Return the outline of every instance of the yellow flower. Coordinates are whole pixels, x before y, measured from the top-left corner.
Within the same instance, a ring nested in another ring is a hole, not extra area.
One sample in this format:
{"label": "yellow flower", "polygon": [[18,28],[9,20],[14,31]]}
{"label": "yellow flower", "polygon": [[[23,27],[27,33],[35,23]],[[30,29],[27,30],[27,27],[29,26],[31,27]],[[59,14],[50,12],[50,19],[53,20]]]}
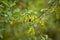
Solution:
{"label": "yellow flower", "polygon": [[29,16],[28,20],[29,18],[29,22],[32,21],[30,22],[34,22],[34,17],[33,16]]}
{"label": "yellow flower", "polygon": [[40,23],[43,27],[44,25],[44,21],[40,21]]}
{"label": "yellow flower", "polygon": [[28,22],[28,17],[24,17],[24,21],[27,22]]}
{"label": "yellow flower", "polygon": [[29,19],[31,19],[31,16],[29,16]]}
{"label": "yellow flower", "polygon": [[38,17],[36,20],[35,18],[35,22],[39,22],[40,21]]}
{"label": "yellow flower", "polygon": [[25,23],[27,20],[27,18],[25,18]]}
{"label": "yellow flower", "polygon": [[34,17],[31,17],[31,21],[34,21]]}
{"label": "yellow flower", "polygon": [[26,32],[29,34],[30,32],[31,35],[35,34],[35,31],[33,27],[29,28],[30,29]]}

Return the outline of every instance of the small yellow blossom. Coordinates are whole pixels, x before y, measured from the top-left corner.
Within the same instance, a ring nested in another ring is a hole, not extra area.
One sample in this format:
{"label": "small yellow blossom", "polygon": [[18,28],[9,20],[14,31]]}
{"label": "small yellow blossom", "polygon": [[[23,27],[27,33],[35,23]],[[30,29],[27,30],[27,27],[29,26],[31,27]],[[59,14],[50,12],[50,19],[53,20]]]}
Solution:
{"label": "small yellow blossom", "polygon": [[40,21],[40,23],[43,27],[44,25],[44,21]]}
{"label": "small yellow blossom", "polygon": [[27,22],[28,22],[28,17],[24,17],[24,21]]}
{"label": "small yellow blossom", "polygon": [[32,35],[35,34],[35,31],[33,27],[29,28],[30,29],[26,32],[29,33]]}
{"label": "small yellow blossom", "polygon": [[34,17],[33,16],[29,16],[28,20],[29,18],[29,21],[34,22]]}
{"label": "small yellow blossom", "polygon": [[39,22],[40,21],[38,17],[37,19],[34,20],[37,22]]}

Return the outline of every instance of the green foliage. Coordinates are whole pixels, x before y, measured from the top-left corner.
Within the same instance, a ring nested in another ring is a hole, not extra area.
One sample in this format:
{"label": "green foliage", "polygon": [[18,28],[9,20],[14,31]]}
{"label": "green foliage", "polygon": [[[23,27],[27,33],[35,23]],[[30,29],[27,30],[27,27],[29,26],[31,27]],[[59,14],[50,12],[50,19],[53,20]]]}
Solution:
{"label": "green foliage", "polygon": [[0,0],[0,40],[60,40],[60,15],[59,17],[60,13],[60,0]]}

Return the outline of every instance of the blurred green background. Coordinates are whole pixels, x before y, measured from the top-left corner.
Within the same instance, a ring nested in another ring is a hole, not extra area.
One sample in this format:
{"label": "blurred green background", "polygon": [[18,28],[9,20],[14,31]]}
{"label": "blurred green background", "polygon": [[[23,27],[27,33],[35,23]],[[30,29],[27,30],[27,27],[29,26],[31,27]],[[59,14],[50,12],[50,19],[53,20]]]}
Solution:
{"label": "blurred green background", "polygon": [[60,40],[60,0],[0,0],[0,40]]}

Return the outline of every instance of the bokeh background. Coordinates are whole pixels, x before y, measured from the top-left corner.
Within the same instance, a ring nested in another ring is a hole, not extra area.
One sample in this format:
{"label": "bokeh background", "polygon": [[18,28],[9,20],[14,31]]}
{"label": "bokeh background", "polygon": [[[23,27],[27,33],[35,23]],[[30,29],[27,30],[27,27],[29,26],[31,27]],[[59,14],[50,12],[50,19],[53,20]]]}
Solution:
{"label": "bokeh background", "polygon": [[0,0],[0,40],[60,40],[60,0]]}

